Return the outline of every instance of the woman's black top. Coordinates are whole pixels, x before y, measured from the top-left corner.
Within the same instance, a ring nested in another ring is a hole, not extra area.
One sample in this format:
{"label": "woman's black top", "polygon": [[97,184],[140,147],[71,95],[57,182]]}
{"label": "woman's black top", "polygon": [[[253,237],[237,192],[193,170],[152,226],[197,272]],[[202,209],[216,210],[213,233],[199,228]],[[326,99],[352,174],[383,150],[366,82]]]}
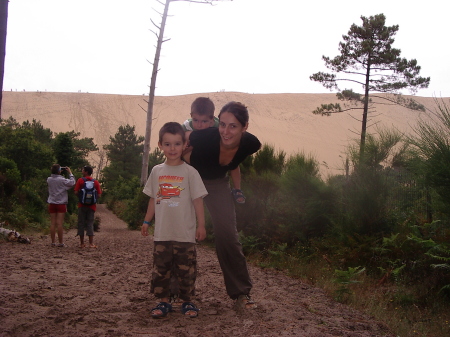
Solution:
{"label": "woman's black top", "polygon": [[240,143],[239,148],[231,162],[227,165],[223,166],[219,164],[220,148],[220,138],[219,129],[214,127],[202,130],[193,131],[190,136],[190,144],[193,148],[190,158],[190,163],[199,173],[202,179],[209,180],[223,178],[226,176],[227,171],[236,169],[241,162],[248,156],[260,150],[261,144],[257,137],[247,132],[243,133]]}

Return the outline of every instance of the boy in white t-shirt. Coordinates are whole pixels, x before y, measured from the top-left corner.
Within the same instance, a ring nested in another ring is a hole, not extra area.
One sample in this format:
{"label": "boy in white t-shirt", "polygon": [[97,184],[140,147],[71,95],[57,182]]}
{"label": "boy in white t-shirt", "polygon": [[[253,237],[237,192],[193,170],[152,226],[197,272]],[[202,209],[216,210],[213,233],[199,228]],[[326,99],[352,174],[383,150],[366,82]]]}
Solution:
{"label": "boy in white t-shirt", "polygon": [[142,236],[148,236],[148,229],[151,220],[155,216],[153,267],[151,286],[151,291],[160,302],[150,311],[153,318],[165,317],[172,310],[172,306],[169,302],[171,275],[173,271],[177,277],[179,292],[179,296],[183,301],[181,308],[183,314],[192,318],[198,316],[199,309],[191,302],[195,294],[195,281],[197,273],[196,248],[196,240],[201,241],[205,239],[206,235],[203,198],[208,194],[200,176],[196,170],[181,159],[181,155],[187,144],[184,131],[181,125],[175,122],[168,122],[162,127],[159,133],[159,140],[158,145],[166,158],[165,162],[153,168],[143,190],[150,198],[146,215],[141,230]]}

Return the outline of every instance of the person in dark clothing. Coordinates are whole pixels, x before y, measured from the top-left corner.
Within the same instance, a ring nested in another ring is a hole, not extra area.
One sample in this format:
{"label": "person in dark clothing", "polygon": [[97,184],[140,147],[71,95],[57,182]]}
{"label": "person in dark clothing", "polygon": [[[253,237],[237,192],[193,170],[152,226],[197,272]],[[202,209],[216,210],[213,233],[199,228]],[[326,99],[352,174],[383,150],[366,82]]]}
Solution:
{"label": "person in dark clothing", "polygon": [[250,299],[250,291],[252,287],[252,282],[248,271],[246,259],[243,253],[242,246],[238,239],[238,234],[236,226],[236,218],[235,207],[227,173],[237,167],[248,156],[258,151],[261,146],[260,141],[253,135],[247,132],[249,117],[247,107],[241,103],[232,101],[226,104],[221,110],[218,116],[219,120],[219,127],[193,131],[190,136],[190,151],[184,154],[184,160],[198,170],[208,192],[204,200],[212,219],[215,236],[215,242],[218,258],[224,277],[227,293],[241,308],[256,308],[256,303]]}

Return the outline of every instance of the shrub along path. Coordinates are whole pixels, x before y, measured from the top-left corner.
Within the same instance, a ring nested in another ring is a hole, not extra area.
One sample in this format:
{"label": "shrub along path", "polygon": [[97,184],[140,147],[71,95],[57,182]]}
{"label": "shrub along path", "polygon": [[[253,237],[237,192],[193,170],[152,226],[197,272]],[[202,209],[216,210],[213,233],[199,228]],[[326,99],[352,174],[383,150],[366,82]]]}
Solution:
{"label": "shrub along path", "polygon": [[205,336],[315,336],[319,337],[336,336],[393,336],[384,325],[363,314],[330,299],[323,291],[274,271],[250,266],[250,272],[254,281],[253,298],[258,302],[258,308],[250,311],[236,311],[231,300],[226,296],[221,271],[214,251],[204,246],[198,246],[198,256],[197,303],[201,310],[198,318],[190,319],[177,312],[170,313],[168,318],[158,320],[150,318],[149,311],[156,303],[149,291],[149,280],[151,273],[152,240],[141,236],[139,231],[132,231],[103,205],[99,205],[97,214],[101,219],[101,228],[94,238],[99,249],[79,248],[75,229],[65,233],[66,248],[50,247],[50,237],[33,236],[31,245],[0,241],[0,336]]}

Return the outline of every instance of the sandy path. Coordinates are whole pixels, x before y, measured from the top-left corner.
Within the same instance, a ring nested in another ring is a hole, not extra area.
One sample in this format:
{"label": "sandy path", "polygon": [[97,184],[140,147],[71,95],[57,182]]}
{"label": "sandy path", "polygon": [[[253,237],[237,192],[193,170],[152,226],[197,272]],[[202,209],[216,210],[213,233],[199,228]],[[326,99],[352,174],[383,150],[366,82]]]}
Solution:
{"label": "sandy path", "polygon": [[258,302],[258,308],[252,311],[235,312],[232,301],[226,297],[221,272],[214,251],[199,245],[198,252],[199,275],[197,282],[197,303],[201,309],[199,317],[195,320],[184,317],[178,312],[171,313],[167,319],[156,320],[149,317],[149,309],[154,306],[155,301],[149,291],[149,281],[151,266],[151,239],[142,237],[139,232],[127,230],[126,224],[115,216],[103,205],[99,205],[97,213],[101,218],[101,230],[94,237],[99,249],[78,249],[75,229],[65,234],[66,248],[51,248],[49,237],[32,237],[33,243],[29,245],[0,241],[0,336],[153,336],[254,336],[306,336],[310,337],[345,336],[393,336],[383,325],[366,316],[328,298],[323,291],[276,272],[252,267],[250,271],[254,282],[253,298]]}

